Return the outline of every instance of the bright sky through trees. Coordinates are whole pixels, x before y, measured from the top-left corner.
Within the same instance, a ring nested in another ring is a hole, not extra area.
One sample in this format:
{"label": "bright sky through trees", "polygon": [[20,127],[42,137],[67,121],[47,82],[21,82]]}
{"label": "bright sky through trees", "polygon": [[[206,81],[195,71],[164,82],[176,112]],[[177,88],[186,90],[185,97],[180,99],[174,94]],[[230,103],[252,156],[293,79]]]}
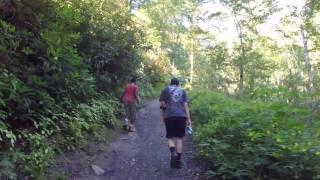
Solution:
{"label": "bright sky through trees", "polygon": [[[215,0],[215,2],[211,1],[202,5],[199,9],[200,13],[204,16],[207,16],[211,14],[221,12],[224,17],[214,18],[208,23],[208,21],[204,21],[200,23],[200,26],[216,35],[217,38],[222,41],[227,41],[229,48],[232,46],[233,41],[235,41],[237,37],[236,28],[233,20],[230,14],[230,10],[219,2],[219,0]],[[290,13],[290,9],[295,6],[301,9],[305,3],[305,0],[275,0],[274,3],[278,8],[280,10],[271,15],[266,22],[258,26],[258,30],[261,35],[267,36],[275,40],[281,44],[286,44],[285,40],[281,36],[277,31],[277,28],[280,23],[281,19]]]}

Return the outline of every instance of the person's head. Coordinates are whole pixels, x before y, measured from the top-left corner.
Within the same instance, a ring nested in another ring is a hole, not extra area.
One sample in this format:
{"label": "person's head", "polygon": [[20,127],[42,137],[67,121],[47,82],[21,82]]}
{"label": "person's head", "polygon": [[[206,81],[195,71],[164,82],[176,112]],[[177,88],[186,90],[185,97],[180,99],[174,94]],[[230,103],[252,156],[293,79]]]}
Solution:
{"label": "person's head", "polygon": [[172,77],[171,82],[170,84],[173,85],[179,86],[179,80],[177,78],[173,78]]}
{"label": "person's head", "polygon": [[132,83],[136,83],[136,78],[133,78],[129,81]]}

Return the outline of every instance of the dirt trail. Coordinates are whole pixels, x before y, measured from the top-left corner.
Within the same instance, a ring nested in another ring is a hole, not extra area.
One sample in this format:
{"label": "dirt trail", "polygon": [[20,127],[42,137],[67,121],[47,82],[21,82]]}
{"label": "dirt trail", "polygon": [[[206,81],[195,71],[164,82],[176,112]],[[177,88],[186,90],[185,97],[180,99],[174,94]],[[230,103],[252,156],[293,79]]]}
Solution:
{"label": "dirt trail", "polygon": [[178,170],[170,168],[169,164],[170,156],[166,143],[165,134],[165,129],[160,119],[159,102],[154,100],[147,103],[147,106],[138,111],[136,124],[137,132],[120,134],[107,150],[92,158],[90,164],[95,164],[105,170],[104,174],[99,176],[95,175],[92,169],[87,165],[80,170],[77,167],[78,171],[70,177],[70,179],[81,180],[171,180],[192,180],[203,179],[199,177],[204,174],[200,161],[193,157],[194,154],[190,137],[186,136],[183,156],[182,160],[184,165],[182,169]]}

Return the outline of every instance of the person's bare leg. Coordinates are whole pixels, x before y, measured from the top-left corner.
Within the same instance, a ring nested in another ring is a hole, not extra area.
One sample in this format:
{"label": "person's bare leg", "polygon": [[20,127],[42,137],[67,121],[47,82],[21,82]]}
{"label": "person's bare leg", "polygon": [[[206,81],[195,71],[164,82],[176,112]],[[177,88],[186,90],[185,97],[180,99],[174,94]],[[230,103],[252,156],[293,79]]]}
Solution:
{"label": "person's bare leg", "polygon": [[175,145],[177,153],[182,153],[183,145],[183,143],[182,138],[176,138],[175,141]]}
{"label": "person's bare leg", "polygon": [[165,122],[164,113],[162,109],[160,113],[161,115],[161,120],[164,124]]}
{"label": "person's bare leg", "polygon": [[178,163],[178,167],[182,167],[180,166],[182,165],[180,160],[181,160],[183,145],[183,143],[182,138],[176,138],[175,141],[177,155]]}
{"label": "person's bare leg", "polygon": [[134,132],[136,131],[135,124],[134,126],[136,119],[136,104],[130,104],[129,107],[129,119],[130,123],[129,127],[129,131]]}
{"label": "person's bare leg", "polygon": [[171,159],[170,164],[171,168],[177,168],[177,163],[178,159],[177,155],[176,150],[175,138],[171,138],[169,139],[168,140],[168,144],[171,155]]}
{"label": "person's bare leg", "polygon": [[175,138],[174,141],[176,152],[176,159],[174,167],[180,169],[182,165],[181,159],[182,151],[183,144],[182,143],[182,138]]}
{"label": "person's bare leg", "polygon": [[168,144],[169,148],[172,148],[173,147],[175,151],[176,147],[175,149],[175,143],[174,139],[170,138],[168,138],[167,142],[168,140]]}

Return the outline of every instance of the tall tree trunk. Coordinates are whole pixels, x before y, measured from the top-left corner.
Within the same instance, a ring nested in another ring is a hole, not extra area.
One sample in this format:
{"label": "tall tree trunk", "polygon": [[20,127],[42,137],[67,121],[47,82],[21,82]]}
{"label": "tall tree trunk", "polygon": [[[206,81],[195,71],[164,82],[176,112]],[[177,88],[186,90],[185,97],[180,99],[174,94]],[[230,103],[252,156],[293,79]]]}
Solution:
{"label": "tall tree trunk", "polygon": [[[193,72],[194,66],[194,49],[195,51],[194,46],[194,37],[191,37],[191,48],[189,56],[190,64],[190,87],[192,88],[193,81],[194,71]],[[193,29],[194,21],[194,16],[189,16],[189,20],[191,25],[191,30]]]}
{"label": "tall tree trunk", "polygon": [[128,9],[131,14],[133,4],[133,0],[128,0]]}
{"label": "tall tree trunk", "polygon": [[244,57],[244,53],[245,55],[244,50],[242,50],[242,54],[241,61],[239,65],[239,93],[242,94],[243,94],[243,90],[244,84],[243,86],[244,82],[244,69],[243,64],[245,56]]}
{"label": "tall tree trunk", "polygon": [[234,21],[236,28],[238,32],[238,34],[240,41],[240,50],[241,56],[239,64],[239,94],[241,95],[243,94],[244,84],[244,71],[245,53],[245,49],[243,39],[243,29],[241,25],[236,16],[234,16]]}
{"label": "tall tree trunk", "polygon": [[242,96],[243,93],[244,81],[244,69],[243,65],[244,67],[245,57],[245,50],[244,46],[243,39],[242,29],[240,27],[240,33],[239,37],[240,37],[241,55],[241,61],[239,65],[239,81],[240,79],[239,86],[239,92]]}
{"label": "tall tree trunk", "polygon": [[310,61],[310,57],[308,45],[308,40],[305,34],[304,28],[302,24],[300,27],[300,28],[303,44],[304,47],[305,61],[306,66],[308,75],[308,80],[307,89],[309,93],[313,92],[313,76],[312,67]]}
{"label": "tall tree trunk", "polygon": [[194,70],[194,52],[193,45],[193,41],[192,39],[191,51],[189,56],[190,64],[190,85],[192,86],[194,73],[193,68]]}

